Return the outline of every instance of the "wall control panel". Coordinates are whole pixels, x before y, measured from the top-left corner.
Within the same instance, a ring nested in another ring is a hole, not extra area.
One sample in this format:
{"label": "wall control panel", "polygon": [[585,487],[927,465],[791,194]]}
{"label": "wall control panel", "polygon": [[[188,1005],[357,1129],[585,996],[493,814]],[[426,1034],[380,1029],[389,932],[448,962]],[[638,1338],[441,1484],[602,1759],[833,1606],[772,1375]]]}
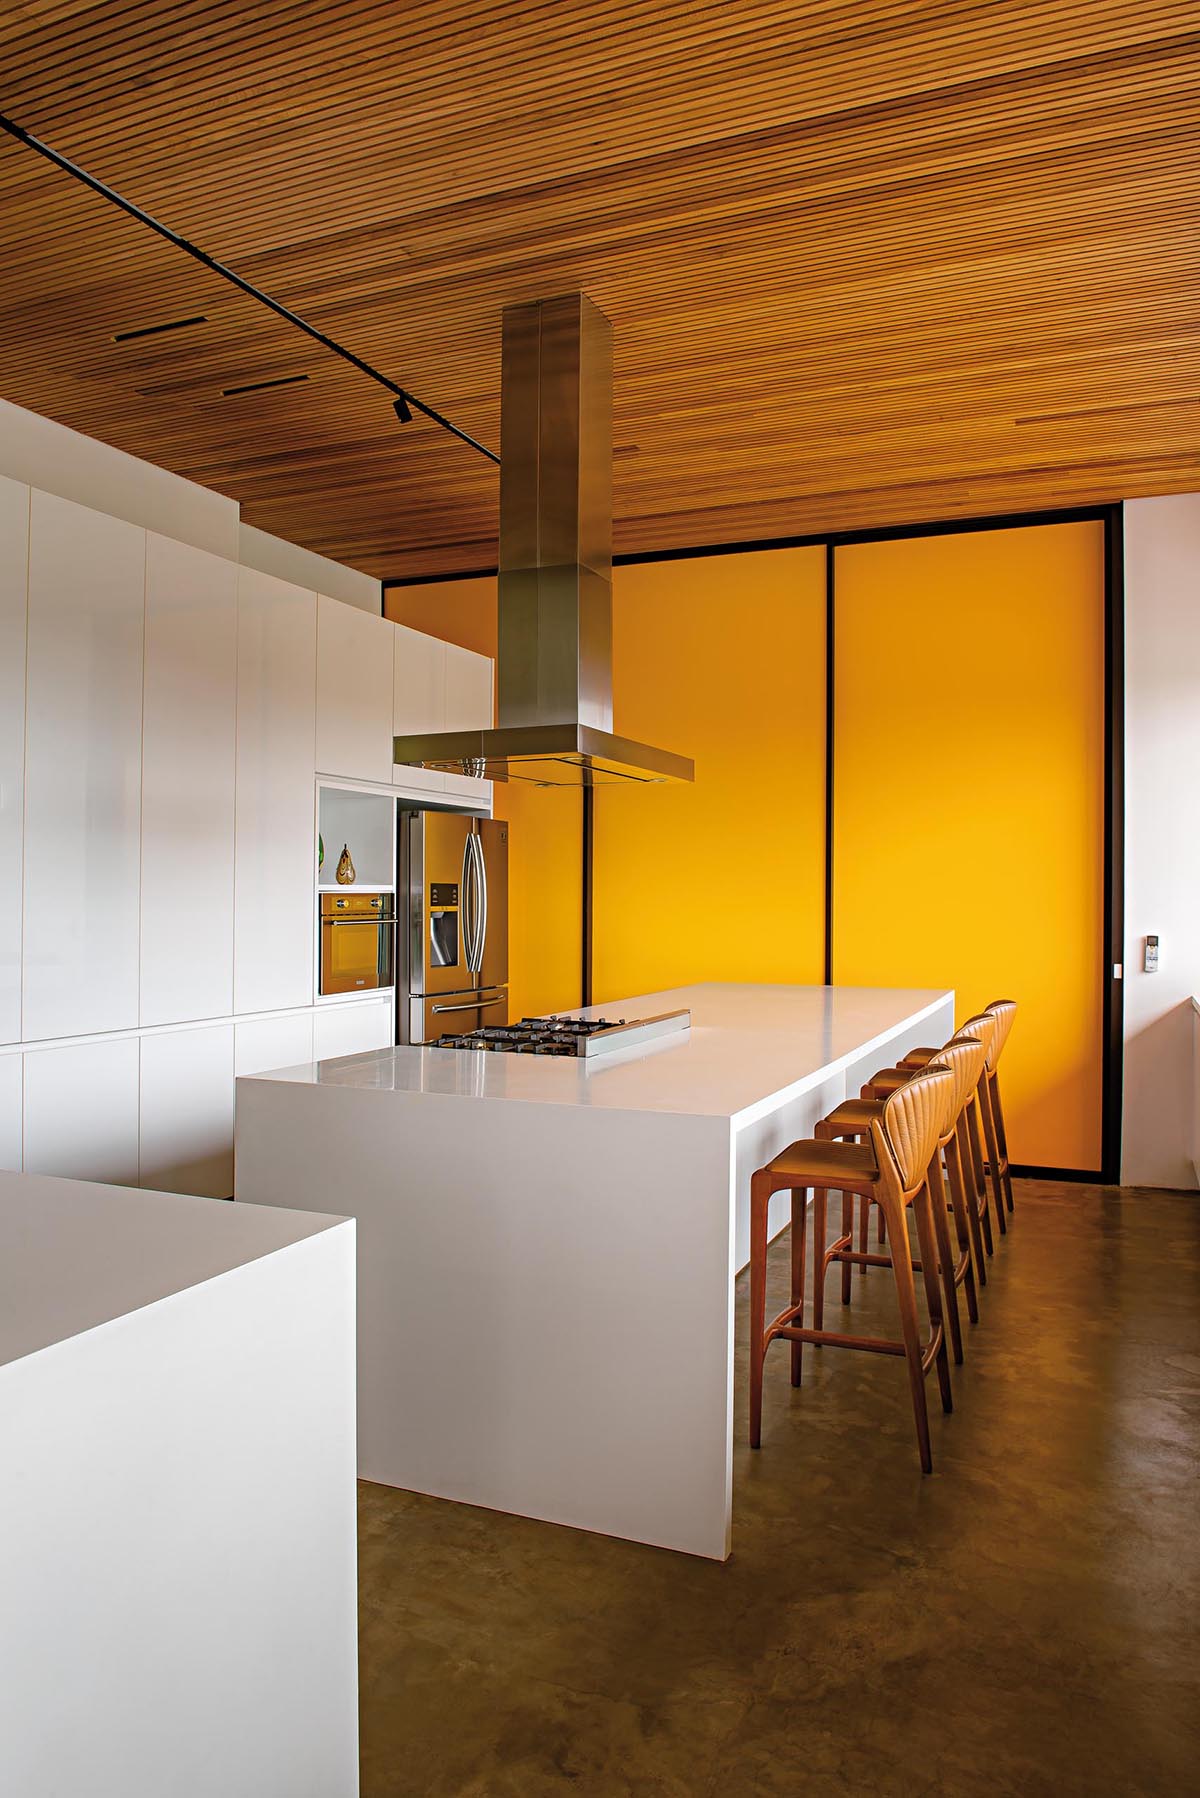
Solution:
{"label": "wall control panel", "polygon": [[1144,940],[1144,971],[1148,973],[1159,971],[1159,938],[1156,934],[1146,936]]}

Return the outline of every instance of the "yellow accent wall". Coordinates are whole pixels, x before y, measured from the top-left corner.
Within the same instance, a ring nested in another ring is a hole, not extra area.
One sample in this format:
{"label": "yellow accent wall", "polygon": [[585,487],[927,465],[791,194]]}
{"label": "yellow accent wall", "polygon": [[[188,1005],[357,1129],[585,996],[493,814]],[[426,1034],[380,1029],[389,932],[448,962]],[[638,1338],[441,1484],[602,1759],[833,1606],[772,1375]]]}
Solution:
{"label": "yellow accent wall", "polygon": [[594,995],[598,1003],[697,980],[817,983],[823,979],[824,697],[824,549],[808,547],[618,567],[614,572],[614,724],[621,734],[695,757],[695,784],[595,790]]}
{"label": "yellow accent wall", "polygon": [[1089,522],[844,546],[836,550],[833,977],[838,984],[954,986],[960,1019],[997,997],[1012,997],[1020,1007],[1003,1065],[1002,1084],[1014,1162],[1095,1170],[1100,1165],[1102,1073],[1104,666],[1103,527]]}
{"label": "yellow accent wall", "polygon": [[[510,956],[510,1013],[514,1017],[576,1007],[582,1000],[582,805],[578,790],[540,790],[512,781],[494,785],[494,814],[510,822],[509,942]],[[497,634],[497,584],[494,576],[387,589],[383,609],[389,619],[495,658]]]}

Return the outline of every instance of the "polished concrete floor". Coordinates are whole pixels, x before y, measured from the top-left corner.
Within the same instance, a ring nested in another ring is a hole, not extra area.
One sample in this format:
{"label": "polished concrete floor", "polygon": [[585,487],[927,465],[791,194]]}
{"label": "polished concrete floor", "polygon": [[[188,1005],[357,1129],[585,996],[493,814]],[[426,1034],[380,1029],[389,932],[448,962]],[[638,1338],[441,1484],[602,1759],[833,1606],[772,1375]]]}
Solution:
{"label": "polished concrete floor", "polygon": [[[701,1798],[761,1794],[1189,1795],[1200,1788],[1200,1483],[1200,1198],[1025,1182],[1008,1239],[999,1245],[948,1418],[934,1405],[934,1476],[919,1476],[902,1365],[881,1357],[809,1349],[803,1389],[790,1388],[784,1345],[768,1361],[762,1453],[744,1449],[744,1364],[739,1358],[734,1557],[724,1566],[368,1485],[361,1489],[362,1744],[364,1798],[571,1794]],[[873,1270],[857,1287],[851,1315],[866,1328],[888,1326],[889,1274]],[[784,1303],[786,1236],[774,1249],[775,1295]]]}

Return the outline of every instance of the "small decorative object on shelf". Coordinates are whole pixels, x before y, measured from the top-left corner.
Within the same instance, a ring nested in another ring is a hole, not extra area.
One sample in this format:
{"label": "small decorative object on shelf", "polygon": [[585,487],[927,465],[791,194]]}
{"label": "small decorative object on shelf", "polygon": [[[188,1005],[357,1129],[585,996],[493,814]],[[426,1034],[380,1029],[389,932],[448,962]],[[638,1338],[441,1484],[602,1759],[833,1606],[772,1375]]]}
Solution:
{"label": "small decorative object on shelf", "polygon": [[318,842],[319,846],[318,869],[319,873],[323,869],[324,857],[324,851],[323,836],[319,834]]}
{"label": "small decorative object on shelf", "polygon": [[336,869],[336,879],[339,884],[346,885],[353,884],[356,878],[356,871],[348,850],[348,845],[344,844]]}

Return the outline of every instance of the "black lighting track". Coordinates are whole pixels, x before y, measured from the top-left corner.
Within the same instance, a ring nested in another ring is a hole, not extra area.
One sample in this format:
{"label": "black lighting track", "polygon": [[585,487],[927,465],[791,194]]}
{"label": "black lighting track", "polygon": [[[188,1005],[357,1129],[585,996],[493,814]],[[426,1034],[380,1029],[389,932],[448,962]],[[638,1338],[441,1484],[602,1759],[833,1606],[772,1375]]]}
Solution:
{"label": "black lighting track", "polygon": [[301,331],[391,393],[398,418],[405,423],[411,407],[498,466],[500,457],[444,416],[332,338],[131,201],[1,112],[0,129],[161,237],[224,280]]}

